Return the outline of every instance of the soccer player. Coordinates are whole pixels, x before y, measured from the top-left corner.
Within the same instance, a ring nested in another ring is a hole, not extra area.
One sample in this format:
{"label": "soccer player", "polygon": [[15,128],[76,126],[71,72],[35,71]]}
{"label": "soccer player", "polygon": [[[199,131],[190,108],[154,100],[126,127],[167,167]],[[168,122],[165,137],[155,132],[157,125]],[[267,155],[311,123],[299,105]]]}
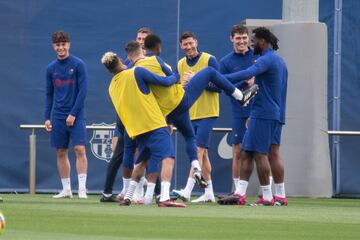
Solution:
{"label": "soccer player", "polygon": [[[122,124],[118,118],[116,130],[120,127],[121,133],[120,143],[119,141],[115,146],[114,153],[107,167],[107,171],[106,176],[104,190],[99,202],[110,202],[117,201],[112,195],[112,188],[118,171],[123,161],[124,151],[124,129]],[[116,198],[121,201],[124,197],[130,182],[133,168],[133,164],[125,162],[123,168],[123,187],[121,191]],[[144,45],[144,41],[147,35],[152,33],[151,29],[147,27],[142,27],[137,30],[136,41],[142,46]],[[142,179],[138,187],[136,192],[138,196],[136,196],[136,201],[141,202],[142,195],[141,191],[143,188],[144,179]],[[125,65],[133,65],[128,58],[125,58]],[[135,144],[133,141],[133,148],[135,152]],[[133,159],[133,156],[129,157]]]}
{"label": "soccer player", "polygon": [[244,137],[242,144],[242,149],[240,159],[241,163],[239,187],[236,193],[232,196],[218,200],[218,204],[233,204],[246,205],[246,192],[249,179],[253,169],[254,161],[256,162],[257,171],[262,191],[262,197],[253,204],[258,205],[270,206],[274,204],[270,182],[270,166],[268,156],[269,150],[275,136],[280,121],[281,109],[281,99],[283,76],[285,71],[283,62],[280,57],[273,52],[279,48],[277,39],[266,27],[260,27],[253,30],[252,45],[254,50],[254,54],[261,54],[255,64],[245,70],[230,74],[225,75],[230,81],[235,82],[255,76],[255,81],[259,86],[258,94],[255,96],[250,115],[249,125]]}
{"label": "soccer player", "polygon": [[[148,35],[153,33],[151,29],[147,27],[142,27],[138,29],[135,41],[139,43],[140,44],[143,49],[144,47],[144,45],[145,39]],[[124,62],[125,65],[129,67],[129,66],[133,65],[132,64],[130,60],[131,59],[126,58]],[[144,54],[146,54],[145,48],[144,50]]]}
{"label": "soccer player", "polygon": [[[254,62],[255,58],[253,52],[248,45],[249,40],[248,29],[244,25],[238,24],[233,26],[231,31],[230,40],[233,46],[233,51],[232,51],[220,60],[220,72],[223,74],[233,73],[250,67]],[[232,125],[231,142],[233,150],[232,172],[234,191],[232,192],[237,192],[239,187],[240,173],[240,153],[241,145],[246,129],[246,121],[250,115],[250,111],[253,100],[246,106],[240,106],[235,100],[231,98],[232,120]],[[252,85],[254,81],[253,78],[246,81],[241,82],[236,86],[243,90]]]}
{"label": "soccer player", "polygon": [[46,131],[51,132],[51,145],[56,148],[58,170],[60,175],[63,189],[59,194],[53,196],[53,198],[72,198],[72,194],[70,176],[70,163],[68,157],[68,150],[70,139],[74,148],[76,159],[76,167],[78,175],[78,197],[83,199],[87,198],[86,188],[87,168],[87,160],[85,146],[87,141],[85,115],[84,103],[86,98],[88,77],[84,62],[79,58],[70,54],[70,39],[68,33],[59,30],[52,35],[52,45],[58,59],[53,61],[47,66],[46,75],[46,94],[45,117],[45,127]]}
{"label": "soccer player", "polygon": [[[169,192],[174,162],[173,153],[173,147],[170,135],[166,126],[166,123],[161,111],[153,95],[148,86],[149,83],[156,84],[160,84],[169,86],[177,82],[178,78],[174,75],[167,77],[161,77],[156,75],[141,67],[136,67],[128,69],[114,53],[108,52],[103,55],[102,62],[105,66],[114,76],[109,87],[109,93],[115,108],[120,118],[124,125],[129,137],[136,138],[140,153],[147,148],[151,153],[151,161],[158,163],[162,162],[161,177],[161,195],[159,205],[161,207],[185,207],[185,205],[171,202]],[[126,195],[132,195],[145,167],[144,165],[142,170],[140,167],[137,171],[133,171],[132,178]],[[123,204],[130,205],[130,200],[125,196]]]}
{"label": "soccer player", "polygon": [[[219,97],[217,88],[208,87],[190,109],[190,118],[195,131],[197,148],[197,154],[203,170],[204,177],[207,182],[207,186],[205,189],[205,193],[197,199],[191,202],[214,202],[215,200],[211,178],[211,165],[208,152],[210,137],[214,123],[219,116]],[[198,42],[193,32],[184,32],[179,39],[181,48],[184,52],[186,56],[178,61],[177,69],[181,77],[181,83],[185,86],[194,73],[196,73],[208,66],[210,66],[218,70],[219,66],[215,57],[205,52],[198,52]],[[185,188],[180,190],[173,190],[173,193],[184,200],[189,200],[191,196],[191,193],[195,184],[195,180],[192,176],[192,169],[190,169],[190,173]]]}
{"label": "soccer player", "polygon": [[[119,201],[120,200],[124,198],[126,192],[131,180],[131,177],[134,166],[133,165],[134,161],[134,157],[132,153],[136,151],[136,143],[125,136],[125,141],[127,141],[127,145],[129,146],[128,150],[132,150],[132,152],[126,153],[125,152],[125,157],[123,167],[123,188],[121,192],[118,196]],[[144,54],[147,52],[144,50],[144,46],[145,38],[150,34],[152,34],[152,30],[150,28],[146,27],[142,27],[138,29],[135,41],[139,43],[143,49]],[[143,203],[143,188],[144,184],[146,181],[145,177],[142,177],[139,182],[137,187],[136,188],[134,196],[134,202],[141,204]],[[133,65],[133,64],[127,57],[125,60],[125,65],[129,67]]]}
{"label": "soccer player", "polygon": [[[280,61],[283,66],[282,79],[281,99],[280,108],[280,120],[277,125],[272,143],[269,150],[269,159],[271,170],[273,177],[275,189],[274,200],[274,204],[281,206],[286,206],[288,203],[285,192],[284,175],[285,170],[284,169],[284,164],[281,158],[280,153],[280,147],[282,128],[285,123],[286,102],[288,73],[286,64],[282,58],[280,58]],[[277,37],[273,36],[274,45],[277,41]]]}

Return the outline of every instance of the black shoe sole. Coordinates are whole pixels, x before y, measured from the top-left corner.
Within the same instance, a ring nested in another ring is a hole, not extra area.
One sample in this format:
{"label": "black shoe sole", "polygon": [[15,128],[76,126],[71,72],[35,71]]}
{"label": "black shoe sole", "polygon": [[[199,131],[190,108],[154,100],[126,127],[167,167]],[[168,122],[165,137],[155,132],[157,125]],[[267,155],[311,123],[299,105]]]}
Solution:
{"label": "black shoe sole", "polygon": [[239,101],[240,105],[242,105],[242,106],[249,102],[252,98],[256,95],[259,88],[257,84],[254,84],[254,85],[244,91],[243,92],[243,99]]}

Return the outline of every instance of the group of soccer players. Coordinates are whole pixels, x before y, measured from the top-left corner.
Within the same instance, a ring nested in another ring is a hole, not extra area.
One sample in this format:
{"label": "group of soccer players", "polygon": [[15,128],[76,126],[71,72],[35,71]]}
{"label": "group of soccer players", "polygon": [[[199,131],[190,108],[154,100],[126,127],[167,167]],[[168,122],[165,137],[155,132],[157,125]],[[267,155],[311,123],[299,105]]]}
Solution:
{"label": "group of soccer players", "polygon": [[[282,126],[285,122],[287,71],[285,62],[273,52],[278,49],[278,39],[266,28],[258,28],[253,31],[252,43],[254,50],[249,49],[249,33],[244,25],[235,25],[232,29],[230,39],[233,44],[234,50],[218,62],[213,55],[198,50],[198,42],[193,32],[185,32],[180,36],[179,43],[186,56],[178,61],[178,65],[174,70],[160,58],[161,39],[145,27],[138,31],[136,41],[130,41],[126,46],[127,59],[124,61],[112,52],[105,53],[101,60],[104,65],[113,76],[109,88],[110,97],[119,118],[117,126],[120,130],[119,139],[115,148],[115,153],[108,167],[104,191],[100,202],[120,201],[120,205],[129,205],[140,196],[144,204],[151,204],[159,172],[161,181],[158,202],[159,207],[186,207],[184,203],[174,202],[177,197],[185,201],[190,200],[192,190],[196,183],[205,190],[204,194],[191,202],[216,202],[211,179],[211,164],[208,153],[209,142],[212,128],[219,114],[219,92],[223,91],[231,98],[232,112],[232,127],[233,161],[232,172],[235,189],[233,193],[219,197],[218,204],[246,205],[246,189],[255,161],[262,192],[261,197],[252,205],[287,205],[284,184],[284,167],[279,154],[279,150]],[[189,176],[185,188],[173,191],[175,198],[170,197],[170,186],[174,163],[174,150],[171,138],[172,125],[183,135],[190,164]],[[64,162],[59,156],[59,149],[67,149],[68,143],[60,143],[62,129],[52,133],[52,144],[58,151],[58,166],[64,189],[56,197],[72,197],[71,189],[66,184],[69,179],[67,171],[63,171],[63,165],[68,166],[67,151]],[[54,114],[59,93],[58,84],[71,85],[71,81],[65,82],[53,71],[48,78],[48,85],[46,115],[46,130],[52,130],[50,123],[50,96],[55,94],[55,104],[53,112],[53,120]],[[79,140],[79,131],[71,130],[80,117],[71,108],[62,123],[72,138],[74,147],[83,146]],[[123,189],[116,200],[113,196],[112,186],[121,162],[124,166]],[[56,45],[69,43],[66,38],[55,41],[53,36],[54,49],[57,53],[58,59],[53,65],[74,56],[70,55],[63,59],[59,58],[59,52],[55,50]],[[271,191],[270,176],[272,172],[275,185],[274,198]],[[147,186],[145,195],[141,193],[146,174]],[[83,191],[79,176],[79,198]],[[73,125],[69,124],[69,116],[74,116]],[[76,95],[72,103],[78,102]],[[82,169],[77,168],[80,177]]]}

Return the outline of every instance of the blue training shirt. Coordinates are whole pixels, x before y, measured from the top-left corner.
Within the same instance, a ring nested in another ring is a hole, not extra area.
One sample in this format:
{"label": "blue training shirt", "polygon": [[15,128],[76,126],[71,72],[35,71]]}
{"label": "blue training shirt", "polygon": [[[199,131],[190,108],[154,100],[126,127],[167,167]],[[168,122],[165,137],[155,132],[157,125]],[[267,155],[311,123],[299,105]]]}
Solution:
{"label": "blue training shirt", "polygon": [[269,48],[262,53],[260,57],[256,60],[255,64],[245,70],[225,75],[229,80],[236,83],[244,79],[248,79],[255,76],[255,83],[259,85],[259,89],[257,94],[254,98],[254,100],[250,114],[250,117],[255,118],[267,119],[280,121],[281,88],[282,76],[283,71],[282,68],[282,64],[279,56],[274,53],[273,49]]}
{"label": "blue training shirt", "polygon": [[[223,57],[220,61],[220,72],[223,74],[227,74],[236,72],[242,70],[246,69],[254,63],[255,57],[252,50],[250,48],[245,54],[237,53],[233,51]],[[253,101],[252,99],[249,104],[245,107],[240,106],[237,100],[230,98],[232,111],[233,115],[232,114],[233,118],[247,118],[250,116],[250,112]],[[245,80],[240,82],[235,86],[242,90],[248,88],[248,85]]]}
{"label": "blue training shirt", "polygon": [[68,115],[72,115],[76,117],[76,119],[85,119],[85,112],[84,107],[87,90],[87,86],[88,78],[85,63],[79,58],[70,54],[68,58],[62,60],[56,59],[47,66],[46,75],[46,93],[45,116],[45,120],[49,120],[52,110],[52,117],[56,119],[66,119]]}

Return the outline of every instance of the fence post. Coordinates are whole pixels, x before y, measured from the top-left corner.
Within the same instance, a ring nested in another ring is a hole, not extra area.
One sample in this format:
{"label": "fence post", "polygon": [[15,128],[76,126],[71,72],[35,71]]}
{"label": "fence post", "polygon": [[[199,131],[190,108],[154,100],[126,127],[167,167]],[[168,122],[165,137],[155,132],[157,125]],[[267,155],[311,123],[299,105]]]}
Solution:
{"label": "fence post", "polygon": [[32,133],[29,137],[29,190],[30,194],[35,194],[36,192],[36,139],[35,130],[33,127],[32,132]]}

